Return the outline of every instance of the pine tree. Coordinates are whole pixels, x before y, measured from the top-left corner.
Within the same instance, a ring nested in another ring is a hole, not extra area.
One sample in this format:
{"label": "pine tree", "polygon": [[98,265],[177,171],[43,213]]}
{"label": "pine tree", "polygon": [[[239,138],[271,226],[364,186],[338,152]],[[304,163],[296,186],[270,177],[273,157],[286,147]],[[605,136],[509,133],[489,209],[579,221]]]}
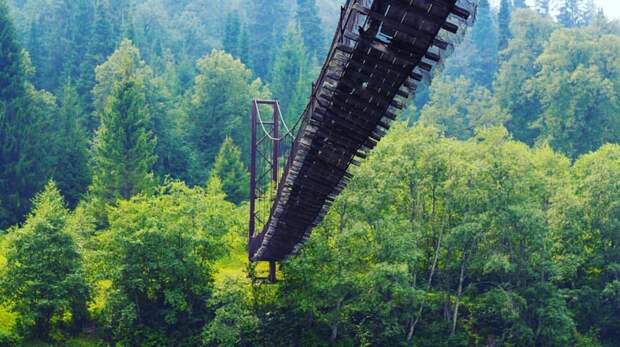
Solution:
{"label": "pine tree", "polygon": [[312,78],[309,70],[308,63],[301,68],[300,77],[296,83],[292,99],[286,111],[286,115],[284,120],[290,131],[292,129],[307,105],[311,93],[312,83]]}
{"label": "pine tree", "polygon": [[240,50],[241,28],[241,24],[239,14],[235,12],[230,12],[226,19],[224,31],[223,46],[224,50],[229,53],[235,57],[239,57]]}
{"label": "pine tree", "polygon": [[[498,30],[493,13],[492,14],[488,0],[481,0],[479,3],[477,19],[472,29],[465,38],[464,42],[456,48],[454,56],[446,62],[444,75],[456,78],[463,77],[477,85],[483,86],[490,89],[497,71],[498,61]],[[427,86],[420,86],[416,95],[416,101],[423,101],[428,95]],[[425,104],[418,104],[422,109]]]}
{"label": "pine tree", "polygon": [[279,100],[283,112],[287,120],[292,119],[293,115],[289,111],[296,89],[298,81],[304,78],[303,71],[307,64],[306,51],[299,31],[296,27],[291,25],[288,30],[283,44],[278,54],[273,68],[271,90],[275,98]]}
{"label": "pine tree", "polygon": [[470,78],[474,81],[483,86],[490,88],[495,76],[497,69],[498,39],[498,31],[493,18],[488,0],[481,0],[479,4],[477,21],[472,30],[471,37],[476,53],[476,66],[472,67],[475,72]]}
{"label": "pine tree", "polygon": [[564,1],[560,8],[559,13],[557,17],[558,22],[564,26],[570,28],[578,26],[580,22],[580,0],[564,0]]}
{"label": "pine tree", "polygon": [[52,118],[54,110],[52,97],[48,94],[38,92],[27,83],[28,58],[16,40],[16,33],[8,13],[8,8],[4,0],[0,0],[0,228],[4,228],[21,220],[30,208],[30,200],[42,188],[49,177],[51,155],[48,141],[49,131],[46,131],[48,120]]}
{"label": "pine tree", "polygon": [[598,13],[598,8],[594,2],[594,0],[583,0],[580,13],[580,26],[588,26],[592,24],[596,20]]}
{"label": "pine tree", "polygon": [[241,152],[230,137],[227,137],[221,146],[211,173],[211,177],[217,176],[221,181],[223,190],[226,194],[228,201],[238,204],[248,199],[249,189],[249,176],[245,166],[241,159]]}
{"label": "pine tree", "polygon": [[66,77],[72,80],[77,80],[81,74],[80,65],[84,60],[88,51],[89,42],[92,35],[93,28],[93,24],[95,17],[95,4],[93,0],[74,0],[70,1],[64,1],[64,12],[67,16],[67,24],[64,30],[68,39],[67,48],[65,55],[64,73]]}
{"label": "pine tree", "polygon": [[251,62],[249,37],[248,28],[246,24],[242,24],[240,33],[239,42],[239,58],[244,65],[249,66]]}
{"label": "pine tree", "polygon": [[321,59],[324,52],[324,33],[323,33],[321,20],[318,14],[318,8],[315,0],[297,0],[297,10],[296,17],[306,49],[310,59],[315,58]]}
{"label": "pine tree", "polygon": [[284,3],[280,1],[266,0],[255,0],[253,3],[252,18],[253,20],[249,28],[249,32],[253,35],[250,39],[251,59],[251,65],[252,69],[256,75],[264,79],[269,75],[276,51],[285,27],[286,9]]}
{"label": "pine tree", "polygon": [[47,5],[38,5],[43,9],[34,17],[30,26],[29,39],[27,43],[27,47],[34,57],[33,62],[36,68],[34,80],[38,87],[53,91],[61,90],[64,82],[70,79],[77,79],[80,73],[79,67],[84,58],[91,35],[95,9],[93,0],[52,1]]}
{"label": "pine tree", "polygon": [[510,29],[511,13],[511,8],[509,0],[501,0],[499,13],[498,18],[499,35],[498,42],[500,52],[506,48],[511,37]]}
{"label": "pine tree", "polygon": [[5,0],[0,0],[0,62],[3,62],[0,66],[0,99],[6,108],[9,102],[24,95],[25,93],[25,85],[26,77],[22,67],[21,54],[22,49],[17,41],[15,29],[13,24],[10,18],[8,6],[6,4]]}
{"label": "pine tree", "polygon": [[68,214],[61,196],[54,183],[50,182],[42,193],[35,198],[33,211],[22,228],[16,230],[11,234],[7,256],[6,274],[0,282],[0,299],[19,315],[20,325],[33,337],[47,340],[53,331],[57,336],[68,318],[72,324],[82,323],[87,315],[86,305],[88,298],[88,288],[82,275],[81,258],[72,239],[64,230]]}
{"label": "pine tree", "polygon": [[60,190],[68,203],[70,207],[74,207],[85,192],[90,182],[90,175],[88,167],[88,141],[84,130],[81,125],[84,119],[84,112],[81,106],[78,94],[73,84],[67,83],[64,88],[61,97],[59,113],[56,126],[56,135],[58,143],[56,157],[58,161],[54,178],[57,183]]}
{"label": "pine tree", "polygon": [[50,70],[48,66],[49,62],[49,49],[46,34],[44,15],[38,15],[33,21],[30,26],[29,35],[26,41],[26,45],[31,56],[31,62],[38,68],[33,77],[34,83],[41,87],[45,87],[45,72]]}
{"label": "pine tree", "polygon": [[97,131],[93,147],[93,182],[90,188],[91,193],[101,201],[112,203],[119,199],[127,199],[152,187],[153,183],[152,168],[157,159],[154,153],[156,142],[151,133],[147,128],[150,118],[146,103],[143,83],[140,79],[126,71],[127,75],[123,80],[114,83],[112,94],[108,99],[105,109],[99,113],[101,125]]}
{"label": "pine tree", "polygon": [[98,125],[98,121],[96,116],[93,112],[93,101],[91,92],[96,83],[95,74],[95,68],[107,60],[105,59],[114,51],[115,43],[112,26],[107,9],[100,1],[96,11],[92,32],[92,36],[87,45],[87,51],[84,59],[80,66],[80,75],[76,87],[81,99],[87,113],[92,115],[84,125],[84,126],[89,133],[94,132]]}

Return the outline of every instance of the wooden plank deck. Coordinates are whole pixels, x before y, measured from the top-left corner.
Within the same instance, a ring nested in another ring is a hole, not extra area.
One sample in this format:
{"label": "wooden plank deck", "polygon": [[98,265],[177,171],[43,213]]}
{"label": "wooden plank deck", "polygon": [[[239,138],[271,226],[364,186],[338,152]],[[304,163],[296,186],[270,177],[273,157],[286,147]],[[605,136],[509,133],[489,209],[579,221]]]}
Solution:
{"label": "wooden plank deck", "polygon": [[340,21],[327,58],[302,119],[301,126],[293,145],[269,219],[262,232],[250,240],[250,258],[254,261],[281,261],[297,252],[314,227],[320,223],[337,195],[344,189],[351,176],[348,172],[349,167],[356,164],[374,148],[396,117],[396,112],[406,104],[404,99],[414,93],[417,84],[424,78],[429,78],[433,66],[441,62],[443,52],[451,45],[446,38],[450,34],[460,33],[463,26],[470,23],[478,2],[473,0],[349,0],[342,9]]}

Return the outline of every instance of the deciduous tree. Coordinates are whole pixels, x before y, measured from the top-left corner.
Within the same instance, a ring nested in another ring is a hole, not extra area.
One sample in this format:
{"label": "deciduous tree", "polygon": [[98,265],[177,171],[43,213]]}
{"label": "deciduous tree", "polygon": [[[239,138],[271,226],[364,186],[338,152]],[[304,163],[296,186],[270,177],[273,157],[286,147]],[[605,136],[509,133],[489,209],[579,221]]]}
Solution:
{"label": "deciduous tree", "polygon": [[[196,152],[197,170],[194,175],[195,181],[206,182],[207,172],[213,164],[221,143],[228,136],[243,149],[249,148],[249,126],[244,126],[249,122],[247,116],[253,98],[268,96],[267,91],[260,80],[253,80],[251,71],[238,60],[223,51],[215,50],[197,62],[198,73],[190,97],[188,115],[188,132],[189,138]],[[242,152],[242,158],[247,159],[247,152]]]}

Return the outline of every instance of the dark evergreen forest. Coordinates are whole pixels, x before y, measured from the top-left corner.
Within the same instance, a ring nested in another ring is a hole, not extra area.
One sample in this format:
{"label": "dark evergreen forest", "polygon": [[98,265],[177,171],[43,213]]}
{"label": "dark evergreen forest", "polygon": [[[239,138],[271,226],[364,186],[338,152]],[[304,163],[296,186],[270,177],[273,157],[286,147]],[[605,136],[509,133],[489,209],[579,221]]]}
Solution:
{"label": "dark evergreen forest", "polygon": [[287,123],[294,124],[304,109],[329,47],[343,0],[0,0],[0,346],[620,346],[620,22],[608,18],[591,0],[479,1],[476,22],[444,65],[434,70],[435,79],[419,89],[386,137],[361,165],[352,169],[354,177],[299,254],[280,265],[276,285],[256,280],[265,270],[261,264],[248,264],[246,247],[249,185],[250,107],[253,98],[278,98]]}

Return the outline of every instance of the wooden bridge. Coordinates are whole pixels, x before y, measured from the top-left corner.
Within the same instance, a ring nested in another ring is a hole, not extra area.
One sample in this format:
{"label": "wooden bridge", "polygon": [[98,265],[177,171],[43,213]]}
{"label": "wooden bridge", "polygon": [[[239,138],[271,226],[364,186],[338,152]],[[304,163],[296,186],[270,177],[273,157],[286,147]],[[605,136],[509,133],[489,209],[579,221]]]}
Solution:
{"label": "wooden bridge", "polygon": [[[464,27],[472,24],[478,0],[349,0],[342,9],[339,23],[328,56],[313,90],[309,103],[300,119],[299,128],[291,145],[287,147],[283,143],[290,128],[282,129],[281,114],[277,101],[255,100],[252,106],[252,146],[249,248],[250,261],[271,261],[281,261],[296,253],[316,225],[320,223],[337,195],[344,189],[351,176],[347,169],[366,156],[386,133],[398,110],[405,107],[405,99],[414,94],[418,83],[432,77],[432,73],[462,36]],[[283,150],[290,151],[282,173],[277,162]],[[269,121],[263,120],[260,109],[269,106],[273,112]],[[261,183],[265,168],[272,183],[270,189]],[[261,144],[272,143],[270,152],[261,149]],[[261,201],[268,203],[269,207],[260,212]]]}

